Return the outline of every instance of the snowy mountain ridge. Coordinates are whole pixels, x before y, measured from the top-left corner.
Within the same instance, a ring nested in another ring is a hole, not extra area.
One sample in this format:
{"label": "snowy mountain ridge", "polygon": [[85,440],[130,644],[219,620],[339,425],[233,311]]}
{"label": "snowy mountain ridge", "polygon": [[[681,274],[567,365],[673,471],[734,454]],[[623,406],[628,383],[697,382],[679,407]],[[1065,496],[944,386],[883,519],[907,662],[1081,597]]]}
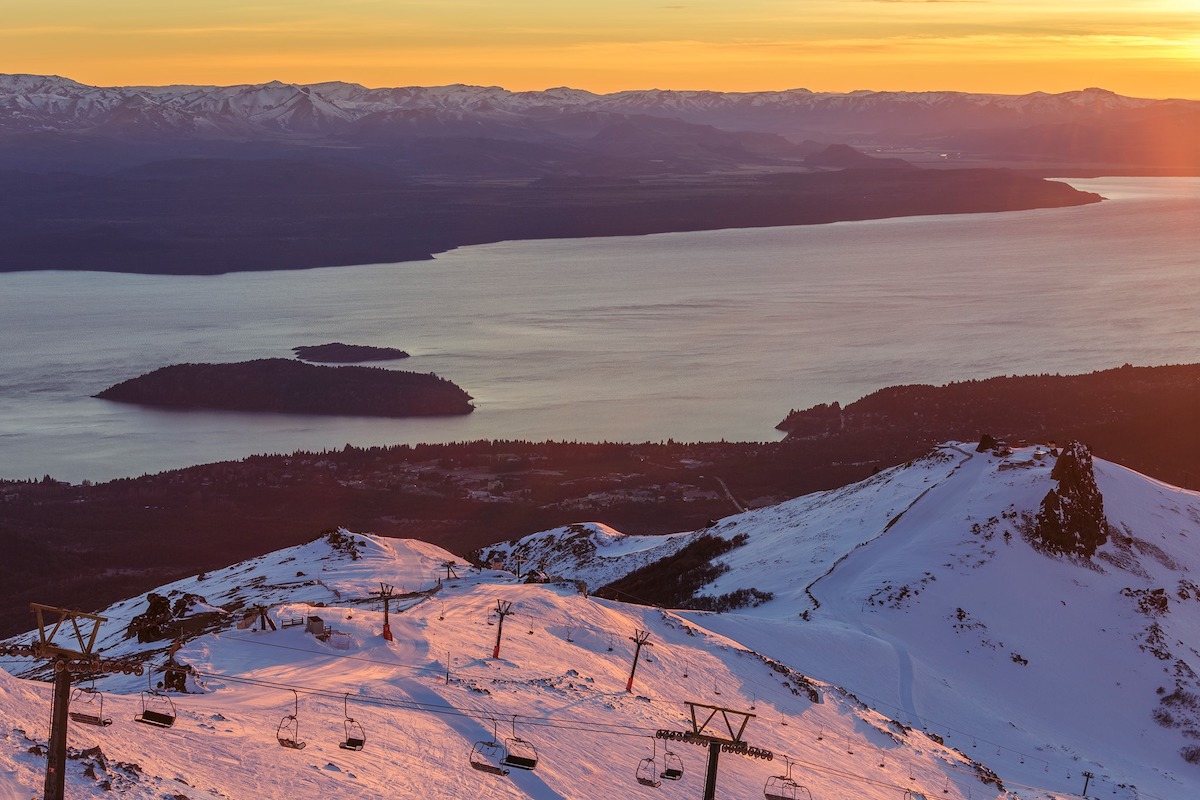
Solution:
{"label": "snowy mountain ridge", "polygon": [[[703,781],[705,751],[685,741],[690,725],[686,701],[749,713],[744,751],[725,754],[719,775],[724,797],[753,795],[791,775],[816,796],[835,796],[837,786],[861,785],[863,798],[889,797],[922,784],[951,798],[1002,796],[995,775],[934,738],[896,724],[834,686],[822,684],[663,610],[630,606],[587,598],[570,585],[525,585],[509,573],[469,570],[432,545],[335,531],[313,542],[181,581],[108,608],[100,646],[105,655],[149,658],[149,676],[81,676],[71,709],[113,720],[104,727],[71,722],[67,796],[284,798],[417,796],[452,797],[466,792],[488,798],[638,798],[648,790],[637,776],[654,778],[663,797],[694,797]],[[0,739],[0,797],[28,797],[41,783],[49,686],[0,674],[0,710],[8,724]],[[203,617],[203,629],[191,629],[175,651],[168,630],[146,616],[164,597],[178,626]],[[396,581],[389,625],[394,641],[384,641],[377,579]],[[632,690],[630,634],[649,634]],[[166,690],[174,684],[167,663],[186,671],[186,693]],[[534,770],[498,762],[496,750],[533,761]],[[167,727],[136,724],[148,709]],[[340,747],[354,737],[363,742],[362,751]],[[658,777],[670,769],[681,770],[678,781]],[[504,606],[508,623],[487,612]],[[265,626],[255,603],[268,606]],[[854,776],[870,760],[870,775]]]}
{"label": "snowy mountain ridge", "polygon": [[[1200,536],[1200,497],[1097,459],[1093,465],[1108,537],[1092,556],[1059,551],[1039,538],[1039,516],[1063,482],[1052,477],[1058,461],[1047,448],[1031,447],[1000,455],[959,444],[856,484],[728,518],[706,530],[711,536],[745,541],[718,558],[717,576],[698,590],[702,599],[754,590],[772,597],[726,614],[679,612],[764,654],[873,698],[904,723],[920,726],[991,713],[1012,721],[995,740],[1001,750],[1048,754],[1068,746],[1074,753],[1111,749],[1132,771],[1170,751],[1177,765],[1158,764],[1155,770],[1190,772],[1200,752],[1200,687],[1194,670],[1200,659],[1195,543]],[[640,565],[673,555],[680,543],[644,537],[597,537],[594,552],[572,546],[579,533],[562,529],[489,549],[489,556],[510,565],[513,553],[546,565],[551,575],[621,583],[608,548],[639,552]],[[831,660],[818,654],[826,649],[840,654]],[[963,744],[947,730],[947,743]]]}
{"label": "snowy mountain ridge", "polygon": [[572,112],[601,112],[672,117],[731,130],[759,130],[788,133],[922,127],[951,124],[959,127],[1016,126],[1066,122],[1156,107],[1200,106],[1194,103],[1128,98],[1099,88],[1055,94],[1002,95],[955,92],[813,92],[805,90],[738,92],[643,90],[600,94],[564,87],[538,91],[510,91],[497,87],[457,85],[435,87],[367,88],[354,83],[328,82],[306,85],[273,81],[258,85],[95,87],[57,76],[0,75],[0,130],[61,131],[155,128],[229,135],[256,131],[262,134],[352,132],[359,120],[396,111],[427,111],[465,113],[488,118],[497,115],[543,116]]}
{"label": "snowy mountain ridge", "polygon": [[[1102,500],[1107,539],[1088,556],[1053,551],[1038,538],[1038,516],[1051,492],[1067,497],[1060,455],[1041,447],[976,451],[973,445],[952,444],[854,485],[719,520],[705,529],[663,537],[628,536],[598,523],[568,526],[488,549],[492,568],[470,568],[433,544],[333,531],[310,543],[176,582],[107,608],[99,646],[107,656],[142,656],[156,666],[149,678],[115,675],[81,681],[76,703],[103,701],[112,727],[71,727],[70,796],[92,796],[108,788],[128,797],[376,797],[397,795],[559,798],[693,797],[700,793],[705,750],[658,731],[685,732],[691,723],[686,702],[747,712],[745,742],[777,756],[770,762],[730,753],[721,758],[717,797],[764,797],[787,776],[814,797],[1070,798],[1089,797],[1188,799],[1200,785],[1194,753],[1200,632],[1196,623],[1195,542],[1200,533],[1200,497],[1096,459],[1090,468]],[[720,614],[632,605],[593,595],[600,586],[649,570],[649,585],[673,581],[654,567],[717,540],[733,545],[714,557],[701,598],[755,589],[768,598]],[[8,722],[0,747],[0,797],[28,797],[38,785],[50,687],[0,674],[0,711]],[[498,775],[471,766],[481,744],[521,743],[536,745],[537,768]],[[684,777],[653,789],[635,780],[645,760],[663,772],[666,747],[682,762]],[[170,701],[177,722],[165,731],[132,722],[146,705]],[[169,658],[186,671],[189,694],[155,692]],[[393,585],[390,643],[382,639],[381,583]],[[277,734],[296,723],[306,748],[280,748]],[[361,753],[341,748],[354,722],[366,731]],[[528,584],[515,573],[535,568],[559,580]],[[11,673],[36,674],[38,669],[10,658],[2,664]],[[634,639],[644,633],[646,643],[634,668]],[[173,653],[174,631],[187,632]]]}

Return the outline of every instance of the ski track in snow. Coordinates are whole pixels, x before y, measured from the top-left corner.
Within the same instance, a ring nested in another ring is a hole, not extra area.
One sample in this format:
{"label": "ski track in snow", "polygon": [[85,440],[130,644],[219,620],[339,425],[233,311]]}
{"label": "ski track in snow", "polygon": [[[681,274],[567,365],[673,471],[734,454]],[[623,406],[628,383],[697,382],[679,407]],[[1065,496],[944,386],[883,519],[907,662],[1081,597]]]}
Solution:
{"label": "ski track in snow", "polygon": [[[904,712],[906,724],[923,727],[923,723],[913,698],[913,669],[911,656],[906,646],[895,638],[864,622],[860,614],[853,614],[853,603],[842,607],[846,613],[839,615],[840,620],[868,637],[884,642],[894,651],[896,658],[896,689],[899,708]],[[973,454],[957,446],[949,447],[966,456],[954,465],[945,476],[921,492],[904,508],[892,517],[878,536],[857,546],[835,562],[828,571],[805,589],[811,595],[816,583],[831,576],[836,571],[854,578],[856,574],[852,561],[855,554],[859,554],[884,537],[909,512],[939,487],[949,480],[966,464],[973,458]],[[864,566],[873,566],[874,562],[869,560]],[[814,598],[818,608],[821,604]]]}

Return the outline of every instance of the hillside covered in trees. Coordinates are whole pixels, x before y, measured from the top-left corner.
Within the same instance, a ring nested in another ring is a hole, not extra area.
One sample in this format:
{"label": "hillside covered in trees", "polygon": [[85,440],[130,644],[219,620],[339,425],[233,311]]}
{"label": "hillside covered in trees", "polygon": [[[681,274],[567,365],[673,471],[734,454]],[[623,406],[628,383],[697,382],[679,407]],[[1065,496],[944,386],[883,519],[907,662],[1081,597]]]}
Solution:
{"label": "hillside covered in trees", "polygon": [[845,408],[829,406],[789,414],[789,437],[774,443],[589,443],[486,441],[439,445],[403,445],[256,457],[95,484],[72,485],[52,479],[0,482],[0,540],[9,556],[0,566],[0,634],[26,629],[30,601],[93,609],[172,579],[308,540],[321,531],[339,525],[389,536],[423,539],[460,552],[578,521],[601,520],[633,535],[695,530],[745,507],[759,507],[869,477],[875,470],[912,460],[946,439],[978,440],[984,432],[1002,438],[1085,442],[1095,455],[1176,485],[1200,489],[1200,365],[1146,368],[1124,367],[1088,375],[997,378],[939,387],[898,387],[878,392]]}

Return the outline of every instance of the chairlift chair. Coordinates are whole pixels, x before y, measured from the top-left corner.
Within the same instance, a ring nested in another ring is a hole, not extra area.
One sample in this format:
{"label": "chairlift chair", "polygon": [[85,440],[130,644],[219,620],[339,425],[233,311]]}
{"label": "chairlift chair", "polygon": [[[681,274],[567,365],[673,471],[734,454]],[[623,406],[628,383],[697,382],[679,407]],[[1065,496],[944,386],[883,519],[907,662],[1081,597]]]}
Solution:
{"label": "chairlift chair", "polygon": [[805,796],[808,800],[812,800],[811,792],[805,787],[801,785],[791,777],[792,762],[785,756],[786,771],[784,775],[773,776],[769,777],[764,787],[764,796],[766,800],[800,800]]}
{"label": "chairlift chair", "polygon": [[785,776],[772,776],[767,780],[764,790],[764,797],[768,800],[799,800],[799,793],[800,785],[792,778]]}
{"label": "chairlift chair", "polygon": [[538,761],[538,752],[532,743],[517,736],[515,732],[515,723],[516,715],[513,719],[513,735],[505,740],[506,753],[502,761],[505,766],[528,770],[534,770]]}
{"label": "chairlift chair", "polygon": [[294,696],[294,711],[282,719],[277,727],[277,740],[281,746],[292,749],[303,749],[308,743],[300,739],[298,731],[298,693],[292,689]]}
{"label": "chairlift chair", "polygon": [[470,766],[475,769],[486,773],[504,776],[508,775],[510,771],[502,766],[507,756],[504,746],[494,740],[488,741],[482,740],[475,742],[469,758]]}
{"label": "chairlift chair", "polygon": [[681,779],[684,771],[682,761],[679,756],[669,750],[664,752],[663,761],[663,769],[659,777],[665,780],[677,781]]}
{"label": "chairlift chair", "polygon": [[636,779],[639,784],[653,788],[658,788],[662,785],[661,780],[656,776],[657,768],[655,758],[648,757],[640,760],[636,772]]}
{"label": "chairlift chair", "polygon": [[[177,712],[172,699],[164,692],[152,687],[141,692],[141,712],[135,717],[135,721],[157,727],[168,728],[173,726],[177,718]],[[153,670],[147,670],[148,684]]]}
{"label": "chairlift chair", "polygon": [[[813,800],[811,791],[806,786],[799,784],[793,779],[782,776],[774,776],[768,779],[767,787],[763,790],[767,800]],[[773,787],[772,781],[779,781]]]}
{"label": "chairlift chair", "polygon": [[491,740],[482,740],[475,742],[469,757],[470,766],[475,769],[490,774],[505,776],[510,773],[503,765],[507,756],[507,752],[504,746],[497,741],[495,720],[493,720],[493,736]]}
{"label": "chairlift chair", "polygon": [[69,711],[69,716],[74,721],[99,727],[106,727],[112,724],[112,719],[104,716],[103,708],[104,700],[103,693],[93,687],[78,688],[74,691],[71,699],[72,703],[82,703],[82,709]]}
{"label": "chairlift chair", "polygon": [[926,796],[923,793],[915,791],[909,790],[905,791],[904,800],[927,800]]}
{"label": "chairlift chair", "polygon": [[640,760],[636,769],[635,776],[636,780],[639,784],[653,788],[657,788],[661,787],[661,781],[657,774],[656,745],[657,741],[655,738],[652,742],[652,756]]}
{"label": "chairlift chair", "polygon": [[344,704],[345,714],[344,725],[345,737],[343,741],[339,743],[339,748],[352,751],[361,751],[365,745],[365,732],[361,724],[349,715],[348,710],[348,693],[344,698]]}

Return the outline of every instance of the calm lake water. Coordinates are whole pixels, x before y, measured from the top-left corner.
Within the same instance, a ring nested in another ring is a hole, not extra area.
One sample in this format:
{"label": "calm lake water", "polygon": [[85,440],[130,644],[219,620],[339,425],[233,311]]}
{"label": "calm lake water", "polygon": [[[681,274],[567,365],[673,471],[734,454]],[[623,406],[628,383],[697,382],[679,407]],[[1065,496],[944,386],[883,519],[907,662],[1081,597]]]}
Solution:
{"label": "calm lake water", "polygon": [[[1031,373],[1077,373],[1117,366],[1200,362],[1200,178],[1071,180],[1110,200],[1083,208],[617,238],[508,243],[459,249],[427,262],[204,277],[163,277],[75,272],[0,274],[0,477],[99,480],[251,455],[369,445],[497,438],[635,441],[773,440],[788,409],[837,400],[844,404],[883,386]],[[465,418],[391,420],[149,410],[91,398],[108,385],[167,364],[291,356],[291,347],[332,341],[401,347],[414,357],[387,366],[442,375],[474,395],[478,410]]]}

